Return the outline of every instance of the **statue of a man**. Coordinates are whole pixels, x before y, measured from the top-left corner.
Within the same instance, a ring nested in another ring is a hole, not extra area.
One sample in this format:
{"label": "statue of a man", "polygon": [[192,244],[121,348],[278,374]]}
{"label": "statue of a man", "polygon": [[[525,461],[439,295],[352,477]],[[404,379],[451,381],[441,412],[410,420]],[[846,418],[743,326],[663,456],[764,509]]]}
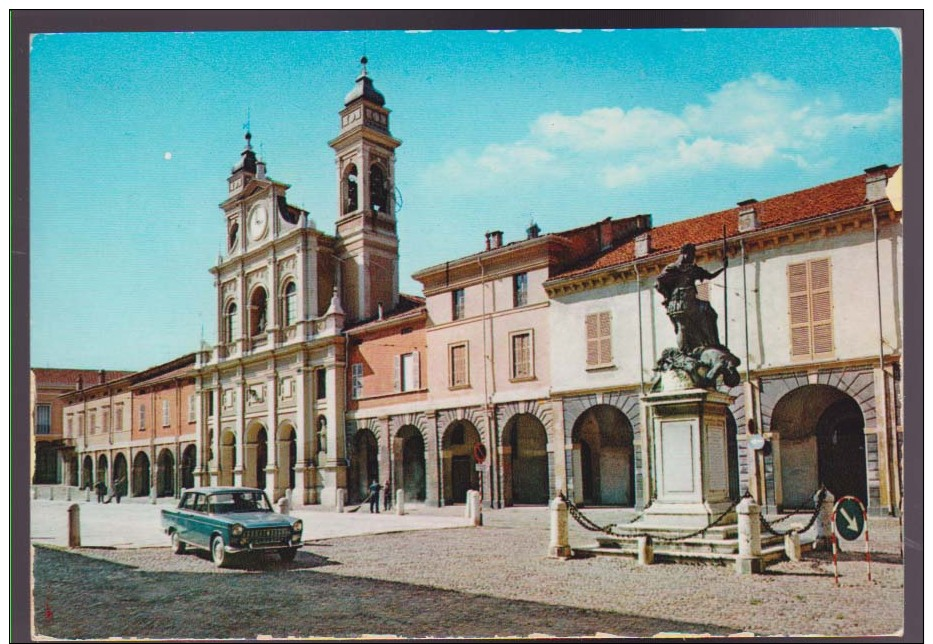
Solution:
{"label": "statue of a man", "polygon": [[728,266],[728,259],[723,257],[723,267],[712,273],[695,264],[695,246],[689,243],[682,246],[678,260],[664,268],[657,280],[656,289],[663,297],[662,303],[665,307],[668,315],[674,325],[678,343],[678,349],[685,354],[702,347],[720,347],[717,324],[717,314],[708,301],[698,299],[697,295],[696,282],[714,279]]}

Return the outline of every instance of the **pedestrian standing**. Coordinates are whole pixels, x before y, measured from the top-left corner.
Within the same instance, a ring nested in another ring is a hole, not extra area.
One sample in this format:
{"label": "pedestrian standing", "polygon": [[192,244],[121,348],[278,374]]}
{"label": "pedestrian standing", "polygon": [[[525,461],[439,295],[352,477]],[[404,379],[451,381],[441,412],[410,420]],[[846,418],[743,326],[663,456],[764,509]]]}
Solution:
{"label": "pedestrian standing", "polygon": [[126,478],[121,476],[118,480],[114,482],[114,494],[116,499],[116,503],[120,503],[123,492],[123,486],[126,482]]}
{"label": "pedestrian standing", "polygon": [[391,484],[390,479],[387,479],[384,486],[383,501],[383,509],[387,511],[391,508],[392,492]]}
{"label": "pedestrian standing", "polygon": [[369,487],[370,493],[370,514],[375,510],[375,513],[379,513],[379,493],[382,487],[378,483],[376,479],[373,479]]}
{"label": "pedestrian standing", "polygon": [[107,487],[104,482],[101,480],[96,483],[95,487],[97,495],[97,502],[102,503],[107,490]]}

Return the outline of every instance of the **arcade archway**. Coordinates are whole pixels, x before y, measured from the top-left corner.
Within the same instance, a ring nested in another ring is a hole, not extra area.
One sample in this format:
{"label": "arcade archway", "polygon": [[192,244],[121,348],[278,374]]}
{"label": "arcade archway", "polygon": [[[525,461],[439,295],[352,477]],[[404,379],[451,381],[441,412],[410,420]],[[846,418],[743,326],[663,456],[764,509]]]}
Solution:
{"label": "arcade archway", "polygon": [[519,504],[547,504],[549,499],[549,471],[547,449],[547,433],[541,421],[531,414],[521,413],[512,417],[505,426],[502,439],[503,447],[503,492],[506,505]]}
{"label": "arcade archway", "polygon": [[419,430],[411,425],[406,425],[399,430],[395,438],[398,457],[396,459],[397,466],[396,489],[405,489],[405,500],[418,501],[424,501],[426,497],[426,449],[424,440]]}
{"label": "arcade archway", "polygon": [[[610,405],[597,405],[587,410],[579,417],[572,430],[572,441],[574,448],[574,476],[575,486],[582,484],[582,499],[585,504],[635,507],[635,479],[634,434],[630,421],[619,409]],[[579,460],[576,455],[579,449]]]}
{"label": "arcade archway", "polygon": [[133,460],[132,487],[132,495],[135,497],[148,496],[150,492],[150,460],[145,452],[138,452]]}
{"label": "arcade archway", "polygon": [[475,426],[467,420],[458,420],[451,423],[444,432],[442,443],[442,468],[444,499],[445,505],[464,503],[468,490],[479,490],[479,476],[476,470],[473,452],[475,445],[480,442],[480,436]]}
{"label": "arcade archway", "polygon": [[779,400],[772,413],[771,431],[779,434],[782,506],[788,509],[811,503],[813,494],[822,483],[836,496],[854,495],[867,504],[868,498],[865,445],[864,420],[859,404],[849,395],[829,385],[808,385],[789,392]]}
{"label": "arcade archway", "polygon": [[[379,480],[378,461],[378,446],[376,436],[368,429],[364,428],[358,430],[353,440],[353,451],[351,457],[349,469],[349,486],[348,495],[350,503],[360,503],[369,495],[368,487],[372,480]],[[380,484],[385,482],[380,480]]]}
{"label": "arcade archway", "polygon": [[160,497],[173,496],[175,491],[175,458],[170,449],[166,448],[160,451],[157,460],[157,473],[156,494]]}
{"label": "arcade archway", "polygon": [[192,444],[186,447],[182,454],[180,472],[181,488],[188,489],[195,487],[196,450],[196,446]]}
{"label": "arcade archway", "polygon": [[220,456],[220,469],[218,479],[218,484],[222,486],[230,486],[234,485],[234,470],[236,466],[236,437],[234,432],[228,430],[223,433],[221,437]]}

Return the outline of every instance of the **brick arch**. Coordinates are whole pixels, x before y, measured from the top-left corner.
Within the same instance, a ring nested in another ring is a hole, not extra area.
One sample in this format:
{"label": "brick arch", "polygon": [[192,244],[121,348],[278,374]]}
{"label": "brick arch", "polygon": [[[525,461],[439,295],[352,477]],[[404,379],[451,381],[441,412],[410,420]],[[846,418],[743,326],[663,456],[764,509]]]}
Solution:
{"label": "brick arch", "polygon": [[553,444],[553,425],[551,409],[549,405],[545,405],[543,401],[521,401],[501,405],[497,407],[496,412],[497,422],[500,429],[498,441],[501,448],[506,425],[516,416],[522,414],[528,414],[534,416],[543,426],[547,435],[548,443]]}
{"label": "brick arch", "polygon": [[639,392],[615,391],[574,397],[564,399],[564,415],[565,441],[568,446],[572,443],[572,429],[581,416],[592,407],[599,405],[609,405],[617,409],[624,414],[632,427],[635,441],[641,441],[640,408]]}
{"label": "brick arch", "polygon": [[840,369],[819,372],[815,381],[811,381],[806,374],[791,374],[768,379],[762,379],[761,408],[763,431],[770,431],[773,410],[785,395],[799,388],[814,384],[830,386],[848,395],[855,400],[862,412],[866,430],[874,429],[877,424],[877,415],[874,388],[874,376],[871,370],[857,370]]}
{"label": "brick arch", "polygon": [[453,423],[461,420],[466,421],[472,424],[479,434],[480,440],[488,445],[491,443],[489,436],[489,430],[485,415],[481,413],[479,408],[472,407],[444,410],[439,412],[437,418],[438,436],[438,440],[441,441],[446,430]]}
{"label": "brick arch", "polygon": [[417,412],[416,413],[404,414],[390,417],[389,426],[390,437],[396,438],[400,430],[406,426],[413,426],[420,432],[427,448],[433,442],[430,436],[430,432],[424,414]]}

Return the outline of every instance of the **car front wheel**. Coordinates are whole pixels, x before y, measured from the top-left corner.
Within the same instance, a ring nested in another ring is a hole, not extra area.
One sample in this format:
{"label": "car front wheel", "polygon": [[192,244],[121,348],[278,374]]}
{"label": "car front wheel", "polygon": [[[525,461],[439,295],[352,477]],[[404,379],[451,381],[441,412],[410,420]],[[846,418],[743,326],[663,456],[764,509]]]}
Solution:
{"label": "car front wheel", "polygon": [[220,568],[225,566],[227,559],[223,539],[219,536],[215,536],[212,541],[211,548],[212,560],[216,567]]}
{"label": "car front wheel", "polygon": [[186,546],[184,542],[182,542],[177,531],[171,533],[171,549],[173,554],[179,555],[184,553],[186,549]]}
{"label": "car front wheel", "polygon": [[295,559],[298,549],[296,548],[287,548],[279,550],[279,555],[282,561],[287,563],[291,562]]}

